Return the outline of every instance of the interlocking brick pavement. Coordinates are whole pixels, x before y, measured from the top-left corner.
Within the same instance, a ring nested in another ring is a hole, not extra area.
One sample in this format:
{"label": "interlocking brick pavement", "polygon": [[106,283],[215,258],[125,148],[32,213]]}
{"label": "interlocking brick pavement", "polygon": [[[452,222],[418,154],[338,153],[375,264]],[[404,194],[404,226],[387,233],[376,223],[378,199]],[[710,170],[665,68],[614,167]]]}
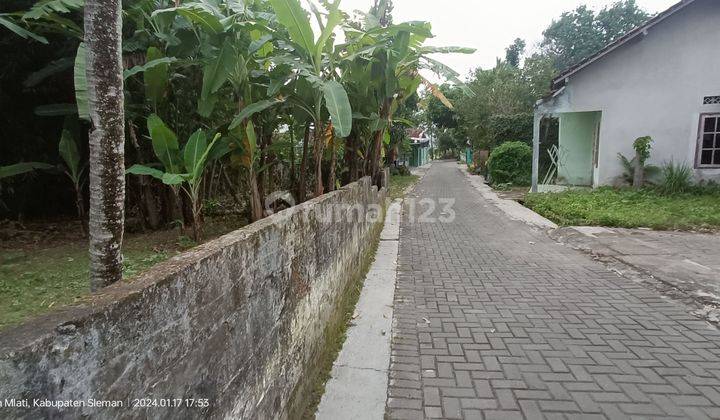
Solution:
{"label": "interlocking brick pavement", "polygon": [[690,316],[684,307],[613,273],[579,252],[553,242],[545,233],[510,219],[476,192],[454,162],[436,162],[416,190],[417,199],[456,198],[454,223],[411,223],[408,211],[403,217],[395,308],[387,417],[401,419],[438,418],[517,419],[604,418],[720,418],[720,333],[711,326]]}

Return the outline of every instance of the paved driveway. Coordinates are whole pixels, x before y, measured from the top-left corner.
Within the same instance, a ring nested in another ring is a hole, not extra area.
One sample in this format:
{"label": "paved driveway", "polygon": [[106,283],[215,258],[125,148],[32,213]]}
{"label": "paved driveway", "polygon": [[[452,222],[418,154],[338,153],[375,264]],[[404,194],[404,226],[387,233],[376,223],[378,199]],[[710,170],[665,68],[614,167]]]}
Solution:
{"label": "paved driveway", "polygon": [[[713,327],[688,315],[686,308],[642,286],[622,278],[580,252],[555,243],[547,235],[520,222],[510,220],[472,188],[453,161],[435,163],[415,191],[415,200],[454,198],[456,217],[452,223],[412,221],[411,206],[407,203],[401,232],[387,416],[391,418],[502,418],[720,418],[720,333]],[[434,216],[445,218],[452,215],[439,206]],[[414,215],[419,216],[426,206],[419,202]]]}

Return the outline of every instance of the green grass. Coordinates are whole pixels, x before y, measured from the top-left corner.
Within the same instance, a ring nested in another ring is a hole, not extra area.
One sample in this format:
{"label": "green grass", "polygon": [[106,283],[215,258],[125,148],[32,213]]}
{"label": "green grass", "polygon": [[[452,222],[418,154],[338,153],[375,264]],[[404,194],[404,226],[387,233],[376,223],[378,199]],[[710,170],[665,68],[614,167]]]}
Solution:
{"label": "green grass", "polygon": [[[19,246],[15,249],[6,247],[0,250],[0,329],[20,323],[29,318],[45,313],[62,306],[79,302],[90,293],[88,280],[89,266],[86,241],[82,240],[69,240],[50,246]],[[151,267],[195,245],[192,241],[184,237],[178,237],[178,230],[128,235],[124,245],[124,278],[129,280]],[[208,240],[239,227],[243,224],[237,221],[223,220],[208,223],[205,229]]]}
{"label": "green grass", "polygon": [[652,189],[647,189],[638,191],[627,189],[602,188],[592,191],[568,191],[560,193],[540,194],[528,194],[525,203],[531,209],[563,226],[586,225],[632,228],[643,227],[658,230],[720,230],[720,194],[710,193],[663,195]]}
{"label": "green grass", "polygon": [[395,175],[390,178],[388,196],[391,200],[405,197],[405,191],[419,180],[419,177],[415,175],[411,175],[403,176],[399,175]]}

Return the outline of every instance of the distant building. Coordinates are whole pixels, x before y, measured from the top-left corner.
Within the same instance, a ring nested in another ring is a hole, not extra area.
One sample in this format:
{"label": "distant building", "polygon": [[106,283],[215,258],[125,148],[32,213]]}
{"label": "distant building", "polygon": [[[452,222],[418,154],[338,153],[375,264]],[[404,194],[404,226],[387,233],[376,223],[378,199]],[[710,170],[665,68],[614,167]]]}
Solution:
{"label": "distant building", "polygon": [[430,162],[430,149],[432,145],[432,137],[428,136],[427,131],[421,128],[414,128],[406,130],[411,142],[411,150],[409,158],[409,166],[414,167],[422,166]]}
{"label": "distant building", "polygon": [[552,96],[537,102],[535,113],[533,188],[537,188],[545,174],[539,173],[541,120],[548,117],[559,118],[558,164],[556,184],[587,186],[614,185],[624,172],[618,152],[631,159],[634,155],[632,144],[637,137],[651,136],[654,140],[650,164],[661,165],[667,162],[685,163],[694,169],[696,179],[720,179],[720,31],[720,0],[684,0],[613,42],[599,52],[566,71],[554,80]]}

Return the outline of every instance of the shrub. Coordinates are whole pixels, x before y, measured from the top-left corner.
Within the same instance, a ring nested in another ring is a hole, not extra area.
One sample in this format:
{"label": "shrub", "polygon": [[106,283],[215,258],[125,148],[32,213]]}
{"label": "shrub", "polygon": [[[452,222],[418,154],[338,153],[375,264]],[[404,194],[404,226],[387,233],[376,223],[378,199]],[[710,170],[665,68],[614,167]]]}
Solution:
{"label": "shrub", "polygon": [[490,177],[490,181],[494,184],[511,183],[517,185],[529,185],[531,181],[533,152],[531,147],[523,142],[516,141],[503,143],[492,152],[488,161],[488,170]]}
{"label": "shrub", "polygon": [[692,185],[693,171],[686,163],[677,164],[671,161],[671,162],[665,164],[662,169],[663,176],[663,180],[659,188],[662,193],[670,195],[673,194],[685,193],[691,189]]}
{"label": "shrub", "polygon": [[[635,174],[635,163],[637,158],[628,159],[628,158],[620,153],[618,153],[618,156],[624,169],[622,176],[622,180],[629,185],[633,185]],[[653,183],[653,180],[661,174],[662,170],[659,166],[645,164],[643,168],[644,178],[644,184]]]}

